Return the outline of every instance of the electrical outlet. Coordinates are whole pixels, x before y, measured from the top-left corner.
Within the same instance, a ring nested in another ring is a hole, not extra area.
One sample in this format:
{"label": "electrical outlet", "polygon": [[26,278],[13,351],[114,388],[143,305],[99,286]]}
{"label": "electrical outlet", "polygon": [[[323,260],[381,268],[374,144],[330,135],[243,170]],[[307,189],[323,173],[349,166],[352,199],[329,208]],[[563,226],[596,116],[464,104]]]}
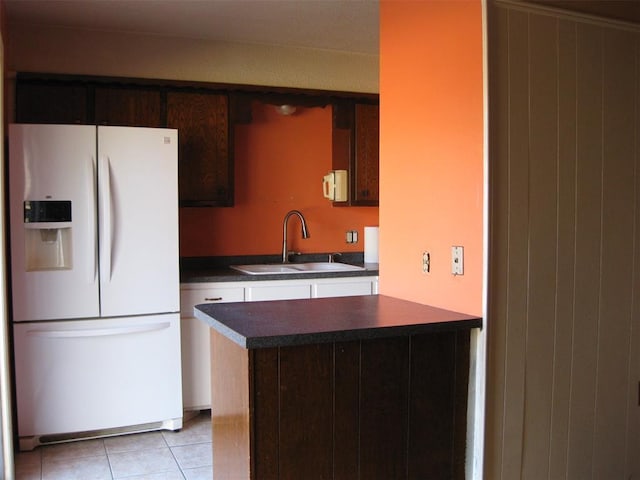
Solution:
{"label": "electrical outlet", "polygon": [[358,241],[358,234],[357,230],[348,230],[350,231],[346,231],[345,240],[346,238],[346,243],[351,244],[357,243]]}
{"label": "electrical outlet", "polygon": [[454,275],[464,275],[464,263],[463,246],[452,246],[451,251],[451,273]]}
{"label": "electrical outlet", "polygon": [[429,273],[430,271],[430,253],[425,251],[422,255],[422,267],[423,273]]}

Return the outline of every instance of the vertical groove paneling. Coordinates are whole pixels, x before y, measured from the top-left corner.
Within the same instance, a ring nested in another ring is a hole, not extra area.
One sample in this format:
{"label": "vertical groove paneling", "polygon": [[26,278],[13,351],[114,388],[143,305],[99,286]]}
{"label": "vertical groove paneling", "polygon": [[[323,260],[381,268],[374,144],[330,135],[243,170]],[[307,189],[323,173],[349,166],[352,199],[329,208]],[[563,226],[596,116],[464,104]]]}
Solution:
{"label": "vertical groove paneling", "polygon": [[360,362],[360,342],[339,342],[334,345],[334,380],[335,384],[334,405],[334,478],[349,480],[359,480],[358,466],[359,462],[359,384]]}
{"label": "vertical groove paneling", "polygon": [[576,232],[576,93],[576,23],[562,20],[559,22],[558,41],[558,171],[557,194],[558,198],[557,213],[557,255],[555,312],[553,391],[551,416],[549,478],[555,479],[565,478],[567,466],[569,403],[572,356],[573,329],[576,322],[574,314],[574,272]]}
{"label": "vertical groove paneling", "polygon": [[595,373],[597,368],[598,315],[600,279],[602,204],[602,48],[601,28],[590,25],[578,25],[577,36],[577,126],[576,246],[575,275],[575,305],[576,327],[574,331],[573,362],[572,366],[568,470],[569,478],[591,478],[593,455],[593,444],[595,397]]}
{"label": "vertical groove paneling", "polygon": [[[409,364],[409,340],[407,336],[387,339],[374,339],[361,342],[360,403],[360,479],[382,480],[407,477],[406,439],[408,434]],[[379,440],[386,437],[389,441],[385,444]]]}
{"label": "vertical groove paneling", "polygon": [[[409,439],[407,479],[430,478],[464,478],[454,475],[456,463],[454,456],[455,426],[455,417],[454,412],[456,396],[455,387],[456,376],[443,375],[441,369],[454,371],[456,367],[456,332],[444,332],[430,335],[416,335],[411,338],[410,373]],[[429,431],[419,426],[430,425]],[[449,409],[450,415],[441,415]],[[424,451],[430,451],[430,456],[424,455]]]}
{"label": "vertical groove paneling", "polygon": [[502,461],[505,387],[505,376],[504,353],[506,349],[506,297],[508,290],[507,272],[508,256],[508,227],[507,222],[508,188],[508,97],[500,92],[508,92],[508,63],[502,60],[508,57],[508,43],[507,38],[508,12],[491,4],[488,16],[490,43],[495,50],[495,55],[489,55],[490,89],[491,107],[489,114],[491,155],[490,182],[490,243],[489,247],[493,270],[489,280],[489,290],[493,294],[488,298],[491,322],[486,326],[489,331],[487,353],[487,383],[494,388],[487,388],[486,413],[486,440],[484,478],[499,479]]}
{"label": "vertical groove paneling", "polygon": [[522,478],[536,480],[548,477],[549,457],[549,436],[551,416],[553,366],[553,343],[556,287],[557,167],[557,20],[552,17],[529,15],[529,99],[530,109],[529,142],[529,173],[528,280],[527,324],[525,362],[526,367],[525,380],[524,442]]}
{"label": "vertical groove paneling", "polygon": [[529,110],[528,15],[521,12],[509,12],[509,49],[508,53],[509,75],[509,85],[508,98],[509,103],[508,202],[508,255],[507,278],[509,286],[507,292],[507,338],[505,356],[506,377],[505,382],[505,413],[504,417],[502,475],[506,479],[521,478],[524,423],[524,395],[527,305],[528,212],[529,208],[528,176],[529,150],[528,146]]}
{"label": "vertical groove paneling", "polygon": [[631,348],[628,367],[628,379],[629,383],[627,413],[627,433],[625,478],[640,478],[640,426],[640,302],[640,240],[640,136],[639,132],[640,128],[640,34],[634,40],[635,56],[634,60],[635,86],[635,92],[633,101],[634,111],[634,194],[634,227],[633,276],[631,292],[631,304],[632,314],[631,331],[629,337],[629,344]]}
{"label": "vertical groove paneling", "polygon": [[640,77],[640,33],[539,13],[489,4],[489,89],[490,210],[489,347],[485,477],[493,479],[573,479],[628,478],[640,475],[640,414],[638,384],[640,373],[640,244],[640,138]]}
{"label": "vertical groove paneling", "polygon": [[633,247],[633,215],[634,191],[634,104],[628,100],[634,98],[634,77],[628,74],[629,66],[633,64],[633,33],[605,29],[603,36],[603,114],[602,243],[601,286],[599,312],[598,359],[595,424],[593,478],[622,478],[624,473],[625,436],[620,434],[626,430],[626,413],[620,402],[628,390],[627,368],[629,355],[629,338],[631,315],[631,298],[632,264],[629,260]]}
{"label": "vertical groove paneling", "polygon": [[279,478],[285,479],[304,478],[330,479],[333,475],[333,424],[331,420],[334,414],[333,392],[334,388],[332,371],[333,367],[333,344],[310,345],[280,348],[279,373],[280,414],[279,419],[280,442],[279,449]]}
{"label": "vertical groove paneling", "polygon": [[[279,446],[280,442],[279,431],[279,409],[269,408],[263,406],[280,405],[279,388],[280,383],[279,374],[279,352],[277,348],[266,349],[254,350],[249,353],[251,360],[251,381],[254,385],[254,389],[251,393],[251,408],[255,427],[253,433],[251,452],[252,471],[255,472],[255,478],[279,478]],[[213,371],[220,370],[214,367]]]}

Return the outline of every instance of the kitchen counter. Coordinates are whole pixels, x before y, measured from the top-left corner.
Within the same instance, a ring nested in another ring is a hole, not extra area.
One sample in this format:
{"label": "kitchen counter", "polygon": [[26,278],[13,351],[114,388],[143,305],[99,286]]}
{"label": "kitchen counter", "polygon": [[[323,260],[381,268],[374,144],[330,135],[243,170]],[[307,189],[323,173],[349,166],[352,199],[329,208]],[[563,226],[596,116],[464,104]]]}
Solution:
{"label": "kitchen counter", "polygon": [[[377,276],[379,272],[377,263],[363,263],[363,253],[343,253],[340,259],[341,262],[365,267],[363,271],[327,272],[287,274],[251,275],[231,269],[229,265],[280,263],[282,258],[278,255],[240,256],[228,257],[183,257],[180,261],[180,283],[232,282],[258,281],[271,280],[288,280],[312,278],[334,278],[372,276]],[[295,256],[293,263],[326,261],[329,254],[304,254]]]}
{"label": "kitchen counter", "polygon": [[480,318],[385,296],[369,296],[261,302],[197,305],[195,315],[210,326],[212,397],[213,465],[215,478],[254,479],[326,479],[365,478],[369,479],[464,478],[470,335],[470,329],[482,326]]}
{"label": "kitchen counter", "polygon": [[195,316],[220,333],[244,348],[280,347],[316,343],[370,339],[482,327],[481,318],[381,295],[300,300],[196,305]]}

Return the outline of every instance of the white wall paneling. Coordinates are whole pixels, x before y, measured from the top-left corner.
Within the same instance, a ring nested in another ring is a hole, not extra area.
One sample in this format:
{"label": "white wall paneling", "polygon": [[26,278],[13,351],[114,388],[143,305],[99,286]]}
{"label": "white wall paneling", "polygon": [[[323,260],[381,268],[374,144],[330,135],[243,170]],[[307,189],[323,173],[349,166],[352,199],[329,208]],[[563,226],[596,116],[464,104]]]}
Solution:
{"label": "white wall paneling", "polygon": [[489,6],[489,105],[490,230],[487,409],[485,477],[493,479],[596,478],[640,478],[640,413],[638,385],[640,380],[640,170],[640,73],[640,31],[627,25],[581,17],[493,2]]}

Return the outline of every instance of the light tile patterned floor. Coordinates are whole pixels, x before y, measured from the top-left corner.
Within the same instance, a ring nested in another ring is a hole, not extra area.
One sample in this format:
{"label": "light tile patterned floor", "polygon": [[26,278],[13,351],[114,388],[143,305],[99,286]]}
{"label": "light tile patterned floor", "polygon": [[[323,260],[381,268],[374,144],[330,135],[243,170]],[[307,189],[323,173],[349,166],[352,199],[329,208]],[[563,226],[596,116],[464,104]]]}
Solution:
{"label": "light tile patterned floor", "polygon": [[212,480],[211,424],[210,412],[206,411],[184,422],[183,428],[180,432],[159,431],[80,441],[39,447],[30,452],[21,452],[16,455],[16,480],[113,480],[117,479],[142,480]]}

